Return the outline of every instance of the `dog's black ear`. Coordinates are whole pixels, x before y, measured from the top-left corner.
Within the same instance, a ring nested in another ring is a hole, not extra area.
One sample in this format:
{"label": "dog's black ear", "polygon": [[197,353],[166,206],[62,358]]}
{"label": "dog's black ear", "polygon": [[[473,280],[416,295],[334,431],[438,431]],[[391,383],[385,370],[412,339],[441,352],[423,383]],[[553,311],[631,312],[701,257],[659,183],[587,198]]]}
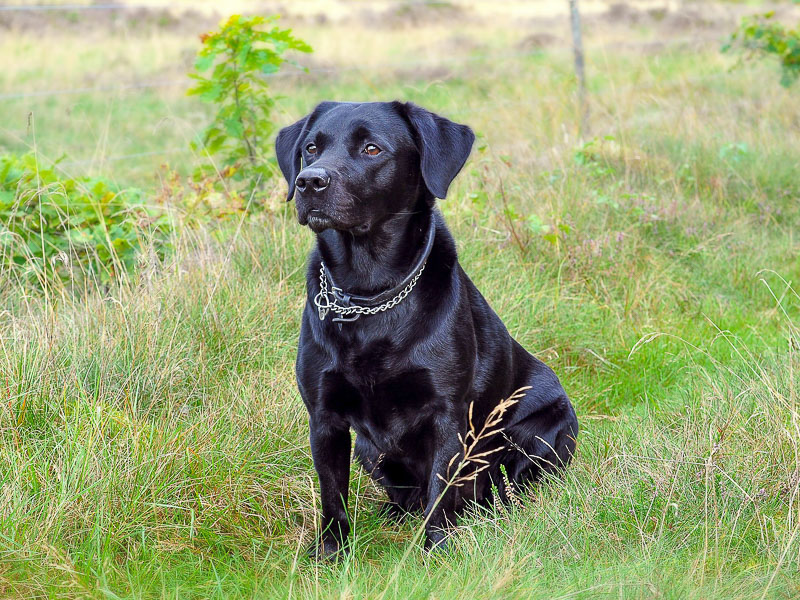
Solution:
{"label": "dog's black ear", "polygon": [[424,182],[434,198],[445,198],[449,185],[464,165],[470,153],[475,137],[469,126],[458,124],[411,103],[402,105],[407,118],[416,134],[418,147],[421,159],[421,170]]}
{"label": "dog's black ear", "polygon": [[317,118],[338,104],[337,102],[321,102],[310,114],[291,125],[281,129],[276,138],[275,145],[278,164],[288,184],[288,192],[287,201],[292,200],[295,190],[295,180],[301,168],[302,163],[301,159],[302,155],[300,144],[302,139]]}

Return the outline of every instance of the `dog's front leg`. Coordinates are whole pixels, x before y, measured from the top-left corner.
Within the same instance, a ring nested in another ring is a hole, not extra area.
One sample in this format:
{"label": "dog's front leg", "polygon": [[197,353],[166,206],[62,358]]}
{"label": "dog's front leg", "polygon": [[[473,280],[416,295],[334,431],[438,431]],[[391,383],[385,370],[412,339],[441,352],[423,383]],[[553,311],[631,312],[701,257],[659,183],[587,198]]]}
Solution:
{"label": "dog's front leg", "polygon": [[425,547],[430,550],[444,547],[448,528],[456,525],[456,517],[455,513],[459,490],[454,481],[463,453],[461,444],[458,439],[454,429],[446,433],[440,430],[433,458],[431,473],[428,485],[427,505],[425,511],[426,519],[426,532]]}
{"label": "dog's front leg", "polygon": [[340,426],[333,427],[323,419],[312,417],[310,421],[310,444],[315,468],[319,477],[322,508],[321,528],[313,552],[317,558],[325,558],[334,557],[343,549],[350,530],[347,514],[347,508],[349,481],[349,468],[351,440],[348,428]]}

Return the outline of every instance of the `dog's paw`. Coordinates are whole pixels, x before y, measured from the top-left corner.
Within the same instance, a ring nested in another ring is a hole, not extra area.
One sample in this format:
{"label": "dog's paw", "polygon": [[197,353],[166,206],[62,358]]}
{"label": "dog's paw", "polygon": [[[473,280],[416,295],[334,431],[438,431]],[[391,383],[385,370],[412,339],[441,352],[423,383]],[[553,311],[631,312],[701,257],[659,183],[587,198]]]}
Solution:
{"label": "dog's paw", "polygon": [[333,536],[329,536],[325,535],[317,539],[308,551],[309,557],[317,561],[337,561],[342,559],[346,555],[348,548],[347,544],[340,541]]}
{"label": "dog's paw", "polygon": [[450,548],[452,544],[450,537],[447,531],[441,528],[430,528],[426,530],[424,547],[430,554],[437,554],[446,553]]}

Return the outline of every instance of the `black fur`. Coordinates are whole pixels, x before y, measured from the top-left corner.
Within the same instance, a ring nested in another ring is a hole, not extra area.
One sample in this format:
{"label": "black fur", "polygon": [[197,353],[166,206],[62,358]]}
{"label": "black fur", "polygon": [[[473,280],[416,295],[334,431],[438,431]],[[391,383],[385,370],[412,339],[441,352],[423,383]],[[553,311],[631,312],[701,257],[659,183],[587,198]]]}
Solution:
{"label": "black fur", "polygon": [[[302,320],[296,369],[299,388],[310,417],[311,450],[320,481],[323,525],[316,548],[318,555],[338,554],[349,534],[347,507],[352,428],[356,431],[355,455],[367,471],[387,489],[389,515],[422,510],[427,516],[426,547],[438,546],[466,501],[490,502],[493,486],[506,498],[501,464],[510,480],[519,485],[566,464],[574,452],[578,427],[574,410],[555,373],[512,339],[502,323],[458,263],[454,241],[433,201],[444,197],[451,182],[467,160],[474,138],[471,130],[409,103],[325,103],[278,135],[276,147],[279,164],[289,183],[289,200],[296,192],[299,223],[309,225],[317,235],[317,245],[310,257],[307,278],[308,297]],[[435,220],[435,241],[424,271],[413,291],[393,309],[340,325],[329,316],[322,322],[312,300],[319,290],[320,261],[324,261],[337,283],[349,293],[368,296],[391,288],[403,280],[418,260],[431,219]],[[486,456],[491,465],[466,485],[446,487],[445,481],[459,462],[470,410],[477,431],[500,401],[527,385],[531,389],[504,415],[502,432],[486,438],[478,452],[500,449]],[[382,150],[375,157],[363,151],[371,143]],[[308,153],[310,143],[316,144],[316,154]]]}

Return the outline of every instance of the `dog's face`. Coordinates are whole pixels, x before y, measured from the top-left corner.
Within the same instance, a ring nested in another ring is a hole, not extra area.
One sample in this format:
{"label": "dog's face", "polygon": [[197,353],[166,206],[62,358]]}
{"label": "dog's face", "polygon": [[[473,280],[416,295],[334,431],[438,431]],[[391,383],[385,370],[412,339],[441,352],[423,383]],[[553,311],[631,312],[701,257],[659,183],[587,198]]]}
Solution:
{"label": "dog's face", "polygon": [[288,200],[296,195],[299,222],[318,233],[329,228],[365,235],[377,223],[391,215],[411,211],[422,198],[431,204],[435,197],[444,198],[450,183],[468,157],[474,138],[471,130],[409,103],[343,103],[325,102],[301,120],[281,130],[276,140],[276,152],[280,167],[289,185]]}

